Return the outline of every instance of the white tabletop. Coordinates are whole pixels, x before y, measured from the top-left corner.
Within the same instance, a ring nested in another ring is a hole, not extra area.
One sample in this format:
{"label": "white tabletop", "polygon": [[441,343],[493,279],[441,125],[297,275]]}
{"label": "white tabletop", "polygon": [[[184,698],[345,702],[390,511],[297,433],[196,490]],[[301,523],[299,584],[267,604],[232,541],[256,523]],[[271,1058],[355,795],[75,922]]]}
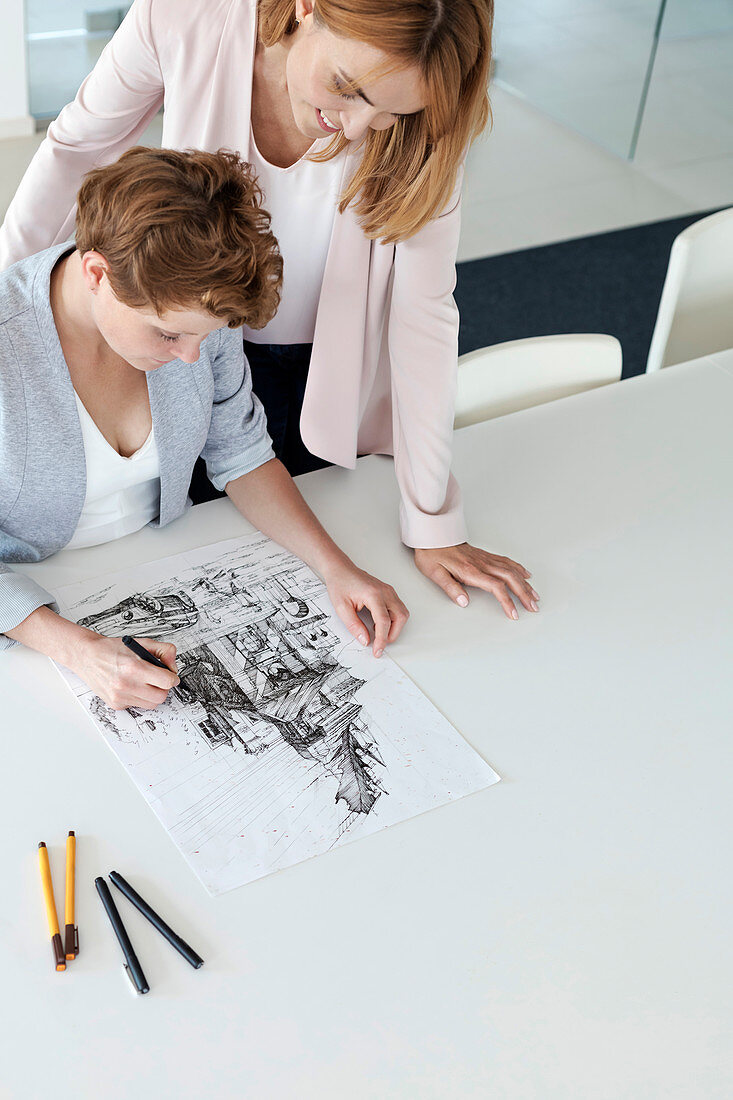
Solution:
{"label": "white tabletop", "polygon": [[733,349],[725,351],[713,353],[708,356],[704,357],[702,361],[715,365],[733,374]]}
{"label": "white tabletop", "polygon": [[[504,778],[498,786],[213,900],[208,895],[48,661],[18,648],[0,660],[5,758],[0,849],[4,876],[2,1010],[3,1058],[0,1093],[11,1098],[264,1098],[602,1100],[730,1097],[733,1079],[731,965],[731,691],[733,400],[732,354],[673,368],[463,430],[456,435],[455,458],[474,541],[526,563],[541,597],[541,612],[510,623],[490,598],[475,594],[468,609],[457,608],[418,574],[396,537],[396,490],[389,460],[366,458],[355,472],[332,469],[301,479],[303,492],[332,532],[362,565],[392,581],[412,610],[411,622],[391,655]],[[28,571],[51,587],[247,531],[227,500],[195,508],[166,531],[146,530],[113,545],[65,553]],[[126,903],[124,915],[153,991],[134,997],[92,881],[113,868],[130,878],[207,960],[194,973]],[[36,844],[46,840],[60,894],[67,829],[78,833],[77,910],[82,953],[65,974],[54,974],[38,878]]]}

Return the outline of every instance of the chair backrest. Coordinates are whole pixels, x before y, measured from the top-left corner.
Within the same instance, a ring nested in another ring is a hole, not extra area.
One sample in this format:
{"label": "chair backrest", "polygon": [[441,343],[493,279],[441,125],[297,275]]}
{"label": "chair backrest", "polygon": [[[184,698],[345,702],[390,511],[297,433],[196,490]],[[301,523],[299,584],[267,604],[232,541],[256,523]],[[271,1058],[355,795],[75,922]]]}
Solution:
{"label": "chair backrest", "polygon": [[679,234],[673,244],[647,363],[647,372],[733,347],[733,207],[699,220]]}
{"label": "chair backrest", "polygon": [[602,334],[570,334],[530,338],[493,345],[459,357],[457,396],[454,426],[459,428],[577,393],[619,380],[622,366],[621,346],[615,337]]}

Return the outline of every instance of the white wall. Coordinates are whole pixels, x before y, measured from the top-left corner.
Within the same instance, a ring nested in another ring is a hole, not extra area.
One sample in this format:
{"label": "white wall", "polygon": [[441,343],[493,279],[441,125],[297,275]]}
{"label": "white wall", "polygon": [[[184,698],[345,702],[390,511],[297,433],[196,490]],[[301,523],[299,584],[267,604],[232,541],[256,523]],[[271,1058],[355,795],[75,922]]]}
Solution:
{"label": "white wall", "polygon": [[33,132],[33,121],[29,114],[26,65],[26,52],[24,36],[24,0],[2,0],[0,11],[0,138],[23,136]]}

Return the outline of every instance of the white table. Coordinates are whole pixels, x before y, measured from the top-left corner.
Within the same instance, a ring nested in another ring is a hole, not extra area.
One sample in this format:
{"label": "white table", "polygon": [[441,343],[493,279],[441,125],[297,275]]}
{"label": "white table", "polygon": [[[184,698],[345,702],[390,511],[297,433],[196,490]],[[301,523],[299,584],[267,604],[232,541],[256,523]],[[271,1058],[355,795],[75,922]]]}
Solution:
{"label": "white table", "polygon": [[[670,369],[458,432],[455,468],[464,490],[474,540],[527,563],[543,600],[541,613],[509,622],[489,598],[475,595],[468,610],[457,609],[417,573],[396,537],[396,493],[389,461],[370,457],[354,472],[332,469],[301,479],[305,495],[347,550],[369,569],[395,582],[413,615],[392,656],[504,778],[496,787],[216,899],[209,897],[48,661],[18,648],[0,661],[4,743],[2,963],[2,1095],[14,1098],[254,1098],[591,1100],[729,1098],[733,1091],[731,955],[732,704],[731,691],[733,404],[733,353]],[[226,501],[196,508],[166,531],[145,531],[116,544],[62,555],[29,570],[50,587],[228,537],[248,529]],[[129,876],[206,958],[204,969],[194,973],[126,903],[123,912],[153,990],[135,999],[92,880],[114,868]],[[79,836],[77,909],[82,952],[65,974],[54,974],[38,879],[36,842],[49,843],[58,892],[63,880],[63,841],[70,826]]]}

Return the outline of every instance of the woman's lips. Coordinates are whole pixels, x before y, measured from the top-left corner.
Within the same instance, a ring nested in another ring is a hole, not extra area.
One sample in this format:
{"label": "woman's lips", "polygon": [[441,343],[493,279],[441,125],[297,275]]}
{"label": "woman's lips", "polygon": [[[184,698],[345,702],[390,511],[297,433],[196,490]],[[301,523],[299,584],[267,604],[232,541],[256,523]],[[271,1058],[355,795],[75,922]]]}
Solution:
{"label": "woman's lips", "polygon": [[321,129],[330,134],[341,132],[341,127],[335,127],[328,122],[320,109],[316,108],[316,112],[318,123]]}

